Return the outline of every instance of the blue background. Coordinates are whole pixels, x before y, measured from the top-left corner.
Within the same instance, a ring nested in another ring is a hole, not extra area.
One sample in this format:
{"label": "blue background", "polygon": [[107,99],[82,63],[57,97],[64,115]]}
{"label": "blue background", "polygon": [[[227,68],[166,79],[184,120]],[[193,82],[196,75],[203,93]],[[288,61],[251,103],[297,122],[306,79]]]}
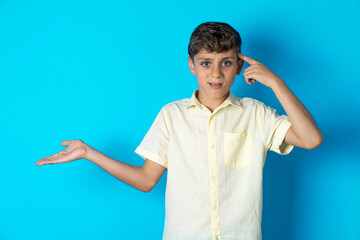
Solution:
{"label": "blue background", "polygon": [[[196,78],[190,74],[187,63],[187,44],[193,29],[203,21],[225,21],[238,30],[243,40],[243,53],[263,63],[285,80],[289,86],[313,115],[325,137],[324,144],[312,151],[296,148],[290,155],[284,156],[269,152],[264,171],[264,204],[262,230],[264,239],[328,239],[360,239],[360,181],[359,126],[360,118],[359,81],[360,1],[232,1],[116,1],[112,0],[96,1],[39,1],[1,0],[0,5],[0,240],[41,239],[161,239],[163,230],[166,173],[151,193],[143,193],[117,180],[95,165],[85,160],[63,164],[39,167],[34,164],[39,159],[62,150],[61,140],[80,139],[113,158],[139,166],[144,162],[134,151],[145,135],[162,106],[169,102],[189,97],[197,87]],[[260,100],[284,113],[283,109],[270,89],[257,84],[248,87],[241,73],[237,78],[231,91],[239,97],[252,97]]]}

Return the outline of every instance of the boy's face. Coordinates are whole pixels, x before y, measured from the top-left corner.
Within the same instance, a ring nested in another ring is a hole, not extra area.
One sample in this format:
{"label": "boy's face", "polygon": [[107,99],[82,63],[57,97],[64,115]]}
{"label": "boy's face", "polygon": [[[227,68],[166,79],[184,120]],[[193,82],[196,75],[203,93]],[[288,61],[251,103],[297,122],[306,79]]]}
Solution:
{"label": "boy's face", "polygon": [[234,49],[224,52],[219,53],[215,52],[207,52],[206,50],[202,49],[199,53],[194,56],[194,62],[189,56],[188,58],[190,70],[192,74],[196,75],[196,78],[199,85],[199,93],[198,97],[200,101],[211,102],[216,102],[225,100],[232,85],[233,85],[236,75],[240,74],[243,63],[243,61],[238,59],[237,51]]}

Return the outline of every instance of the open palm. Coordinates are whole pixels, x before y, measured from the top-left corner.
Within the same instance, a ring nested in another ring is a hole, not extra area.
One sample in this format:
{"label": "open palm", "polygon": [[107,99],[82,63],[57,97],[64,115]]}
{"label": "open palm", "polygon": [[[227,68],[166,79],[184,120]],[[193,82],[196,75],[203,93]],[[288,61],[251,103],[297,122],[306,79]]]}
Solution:
{"label": "open palm", "polygon": [[62,141],[62,146],[68,146],[67,148],[51,156],[44,158],[40,159],[36,164],[40,166],[47,164],[55,164],[68,162],[73,161],[80,159],[85,158],[86,149],[85,147],[85,143],[81,140],[69,140],[71,141],[64,140],[66,141]]}

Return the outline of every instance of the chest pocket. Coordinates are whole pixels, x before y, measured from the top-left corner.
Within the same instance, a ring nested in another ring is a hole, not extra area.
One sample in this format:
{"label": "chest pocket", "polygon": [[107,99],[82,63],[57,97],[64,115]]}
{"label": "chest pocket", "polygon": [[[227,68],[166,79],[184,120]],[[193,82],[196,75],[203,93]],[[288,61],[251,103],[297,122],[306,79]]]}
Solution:
{"label": "chest pocket", "polygon": [[253,162],[253,143],[252,136],[251,132],[244,132],[242,133],[224,133],[224,161],[225,165],[238,169],[241,169],[249,165]]}

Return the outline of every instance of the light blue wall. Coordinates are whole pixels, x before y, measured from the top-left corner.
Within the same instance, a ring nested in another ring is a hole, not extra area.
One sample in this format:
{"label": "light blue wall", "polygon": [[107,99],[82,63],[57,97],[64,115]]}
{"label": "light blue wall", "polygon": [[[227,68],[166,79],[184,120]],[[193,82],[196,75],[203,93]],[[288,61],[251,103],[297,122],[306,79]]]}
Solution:
{"label": "light blue wall", "polygon": [[[234,26],[243,38],[243,53],[263,63],[284,79],[313,115],[325,136],[323,144],[314,150],[295,149],[290,155],[284,156],[269,153],[264,170],[264,190],[263,235],[265,240],[312,239],[360,239],[360,162],[359,145],[360,101],[359,97],[360,81],[359,66],[360,44],[360,2],[356,0],[348,1],[234,1],[127,1],[49,1],[1,0],[0,6],[0,240],[35,239],[39,240],[112,239],[161,239],[164,220],[164,199],[166,173],[152,192],[143,193],[117,180],[93,164],[84,160],[60,165],[37,167],[35,161],[63,149],[60,144],[63,139],[80,139],[112,157],[136,165],[141,165],[144,161],[133,152],[143,138],[161,107],[166,103],[191,96],[197,85],[187,66],[187,46],[191,31],[203,21],[225,21]],[[254,97],[284,113],[271,90],[259,85],[247,86],[240,74],[231,90],[238,96]]]}

